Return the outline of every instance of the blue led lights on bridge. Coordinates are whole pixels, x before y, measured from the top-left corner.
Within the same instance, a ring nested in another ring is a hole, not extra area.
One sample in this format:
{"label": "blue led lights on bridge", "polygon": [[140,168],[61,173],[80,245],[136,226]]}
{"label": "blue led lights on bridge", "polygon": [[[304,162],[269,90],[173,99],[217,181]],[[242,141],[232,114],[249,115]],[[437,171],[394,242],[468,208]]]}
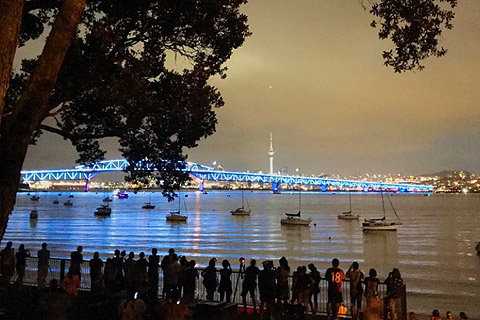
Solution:
{"label": "blue led lights on bridge", "polygon": [[[365,191],[373,191],[384,190],[406,192],[432,192],[434,186],[413,184],[403,184],[361,181],[335,179],[312,177],[261,174],[230,171],[218,171],[211,167],[201,165],[191,162],[187,162],[186,169],[191,175],[203,181],[212,181],[217,182],[224,181],[228,182],[265,183],[271,184],[275,190],[279,184],[294,185],[298,184],[316,186],[321,186],[323,191],[329,187],[341,189],[350,188],[361,189]],[[123,159],[118,160],[110,160],[100,161],[91,166],[77,166],[72,169],[40,170],[22,171],[22,177],[25,182],[40,181],[79,180],[88,180],[100,173],[105,172],[120,172],[125,170],[129,163]]]}

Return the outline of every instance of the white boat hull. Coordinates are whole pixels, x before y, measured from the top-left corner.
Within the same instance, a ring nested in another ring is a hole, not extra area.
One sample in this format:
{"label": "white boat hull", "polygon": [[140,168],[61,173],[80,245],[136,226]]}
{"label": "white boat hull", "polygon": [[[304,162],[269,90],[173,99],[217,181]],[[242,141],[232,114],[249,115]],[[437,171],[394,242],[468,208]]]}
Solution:
{"label": "white boat hull", "polygon": [[281,219],[281,225],[296,225],[309,226],[312,220],[310,219],[305,219],[289,217],[290,218]]}
{"label": "white boat hull", "polygon": [[358,220],[360,216],[361,215],[351,214],[352,213],[344,214],[343,213],[341,214],[337,215],[338,219],[349,220]]}
{"label": "white boat hull", "polygon": [[398,226],[402,224],[401,223],[393,222],[365,222],[363,223],[362,224],[362,230],[365,231],[396,231]]}

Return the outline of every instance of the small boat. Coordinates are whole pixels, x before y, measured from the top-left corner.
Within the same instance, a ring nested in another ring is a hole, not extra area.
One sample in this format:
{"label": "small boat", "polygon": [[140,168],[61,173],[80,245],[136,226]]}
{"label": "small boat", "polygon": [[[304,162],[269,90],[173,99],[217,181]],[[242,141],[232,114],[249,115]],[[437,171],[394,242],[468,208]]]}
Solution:
{"label": "small boat", "polygon": [[294,214],[289,213],[285,213],[285,214],[287,217],[288,218],[281,219],[281,225],[302,225],[309,226],[312,221],[312,218],[306,219],[301,218],[301,212],[299,211],[298,213]]}
{"label": "small boat", "polygon": [[241,207],[231,211],[231,214],[234,215],[239,216],[243,216],[250,215],[251,211],[250,207],[248,203],[248,199],[247,201],[248,211],[244,206],[244,195],[242,190],[242,205]]}
{"label": "small boat", "polygon": [[361,215],[356,214],[352,214],[351,198],[351,194],[349,191],[349,211],[345,212],[342,213],[337,216],[339,218],[337,219],[350,220],[358,220],[360,216]]}
{"label": "small boat", "polygon": [[349,212],[344,212],[338,215],[337,214],[338,219],[349,220],[358,220],[360,216],[361,215],[356,214],[352,214],[350,210]]}
{"label": "small boat", "polygon": [[108,198],[110,197],[106,197],[101,201],[106,202],[112,202],[112,199]]}
{"label": "small boat", "polygon": [[203,191],[203,195],[204,193],[205,195],[209,193],[207,191]]}
{"label": "small boat", "polygon": [[71,194],[67,197],[72,198],[75,196],[72,194]]}
{"label": "small boat", "polygon": [[123,199],[125,199],[129,197],[128,193],[127,193],[123,191],[122,191],[117,194],[118,198]]}
{"label": "small boat", "polygon": [[[178,211],[174,211],[170,212],[170,214],[166,216],[166,220],[172,222],[186,222],[188,217],[189,216],[183,215],[181,213],[181,195],[180,193],[178,197],[179,201],[179,204]],[[186,210],[186,205],[185,200],[183,200],[185,208],[185,212]]]}
{"label": "small boat", "polygon": [[309,226],[312,221],[312,218],[306,219],[301,218],[301,189],[300,187],[299,194],[299,211],[295,214],[290,213],[286,213],[284,214],[288,217],[287,218],[281,219],[281,225],[294,225]]}
{"label": "small boat", "polygon": [[53,202],[53,204],[59,204],[59,200],[55,199]]}
{"label": "small boat", "polygon": [[30,215],[30,219],[38,219],[38,211],[36,210],[31,210]]}
{"label": "small boat", "polygon": [[111,214],[111,209],[108,205],[102,205],[96,209],[96,211],[94,213],[95,216],[110,216]]}
{"label": "small boat", "polygon": [[166,220],[168,221],[177,222],[186,222],[188,218],[188,216],[181,215],[179,211],[173,211],[175,212],[170,212],[170,214],[166,216]]}
{"label": "small boat", "polygon": [[68,207],[72,207],[73,205],[73,204],[70,200],[69,198],[65,203],[64,201],[64,206]]}
{"label": "small boat", "polygon": [[155,205],[152,205],[151,202],[146,202],[142,207],[142,209],[155,209]]}
{"label": "small boat", "polygon": [[387,197],[389,201],[394,213],[397,217],[399,221],[390,222],[386,220],[385,209],[384,199],[383,192],[381,192],[382,199],[382,203],[383,217],[381,218],[377,218],[365,219],[362,225],[362,231],[396,231],[398,226],[402,225],[390,199]]}
{"label": "small boat", "polygon": [[243,216],[250,215],[251,211],[252,210],[247,210],[242,207],[231,211],[231,214],[237,216]]}
{"label": "small boat", "polygon": [[390,222],[386,221],[385,217],[381,218],[379,218],[365,219],[363,223],[362,224],[362,230],[365,231],[396,231],[398,225],[402,225],[402,223],[396,222]]}
{"label": "small boat", "polygon": [[39,201],[40,197],[38,196],[33,196],[29,199],[32,201]]}

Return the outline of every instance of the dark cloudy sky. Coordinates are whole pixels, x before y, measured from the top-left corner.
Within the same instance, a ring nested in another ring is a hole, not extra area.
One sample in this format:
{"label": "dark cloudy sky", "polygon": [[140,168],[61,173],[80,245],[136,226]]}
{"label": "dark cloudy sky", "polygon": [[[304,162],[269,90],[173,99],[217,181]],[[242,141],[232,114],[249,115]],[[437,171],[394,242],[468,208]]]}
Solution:
{"label": "dark cloudy sky", "polygon": [[[228,79],[212,81],[223,95],[226,105],[218,111],[218,125],[216,134],[200,143],[199,147],[188,151],[189,160],[209,165],[215,160],[228,170],[268,170],[269,133],[273,132],[275,155],[274,159],[275,171],[286,166],[292,173],[297,167],[306,173],[372,174],[399,173],[422,174],[446,169],[467,170],[480,174],[480,0],[460,0],[453,23],[455,29],[444,32],[440,44],[449,49],[446,57],[427,59],[425,71],[397,74],[382,65],[381,51],[391,48],[389,42],[378,40],[377,31],[369,26],[373,17],[354,0],[252,0],[242,9],[248,16],[252,35],[240,49],[236,50],[228,64]],[[53,135],[46,133],[40,138],[39,145],[30,147],[24,169],[74,166],[75,154],[73,148]],[[120,157],[111,140],[104,143],[110,150],[108,158]]]}

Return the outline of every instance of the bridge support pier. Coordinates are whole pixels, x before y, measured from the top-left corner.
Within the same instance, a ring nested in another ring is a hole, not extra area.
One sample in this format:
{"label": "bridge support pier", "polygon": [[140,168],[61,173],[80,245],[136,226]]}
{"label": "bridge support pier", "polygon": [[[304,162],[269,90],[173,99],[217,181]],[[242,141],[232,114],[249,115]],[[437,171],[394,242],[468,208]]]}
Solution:
{"label": "bridge support pier", "polygon": [[326,192],[326,185],[322,185],[321,188],[322,192]]}
{"label": "bridge support pier", "polygon": [[85,183],[84,192],[88,192],[89,190],[88,189],[88,185],[89,179],[87,178],[85,178]]}
{"label": "bridge support pier", "polygon": [[275,195],[275,193],[279,193],[279,186],[278,182],[273,182],[271,183],[272,187],[272,191]]}
{"label": "bridge support pier", "polygon": [[198,190],[202,192],[204,191],[204,180],[200,180],[199,183],[199,185]]}

